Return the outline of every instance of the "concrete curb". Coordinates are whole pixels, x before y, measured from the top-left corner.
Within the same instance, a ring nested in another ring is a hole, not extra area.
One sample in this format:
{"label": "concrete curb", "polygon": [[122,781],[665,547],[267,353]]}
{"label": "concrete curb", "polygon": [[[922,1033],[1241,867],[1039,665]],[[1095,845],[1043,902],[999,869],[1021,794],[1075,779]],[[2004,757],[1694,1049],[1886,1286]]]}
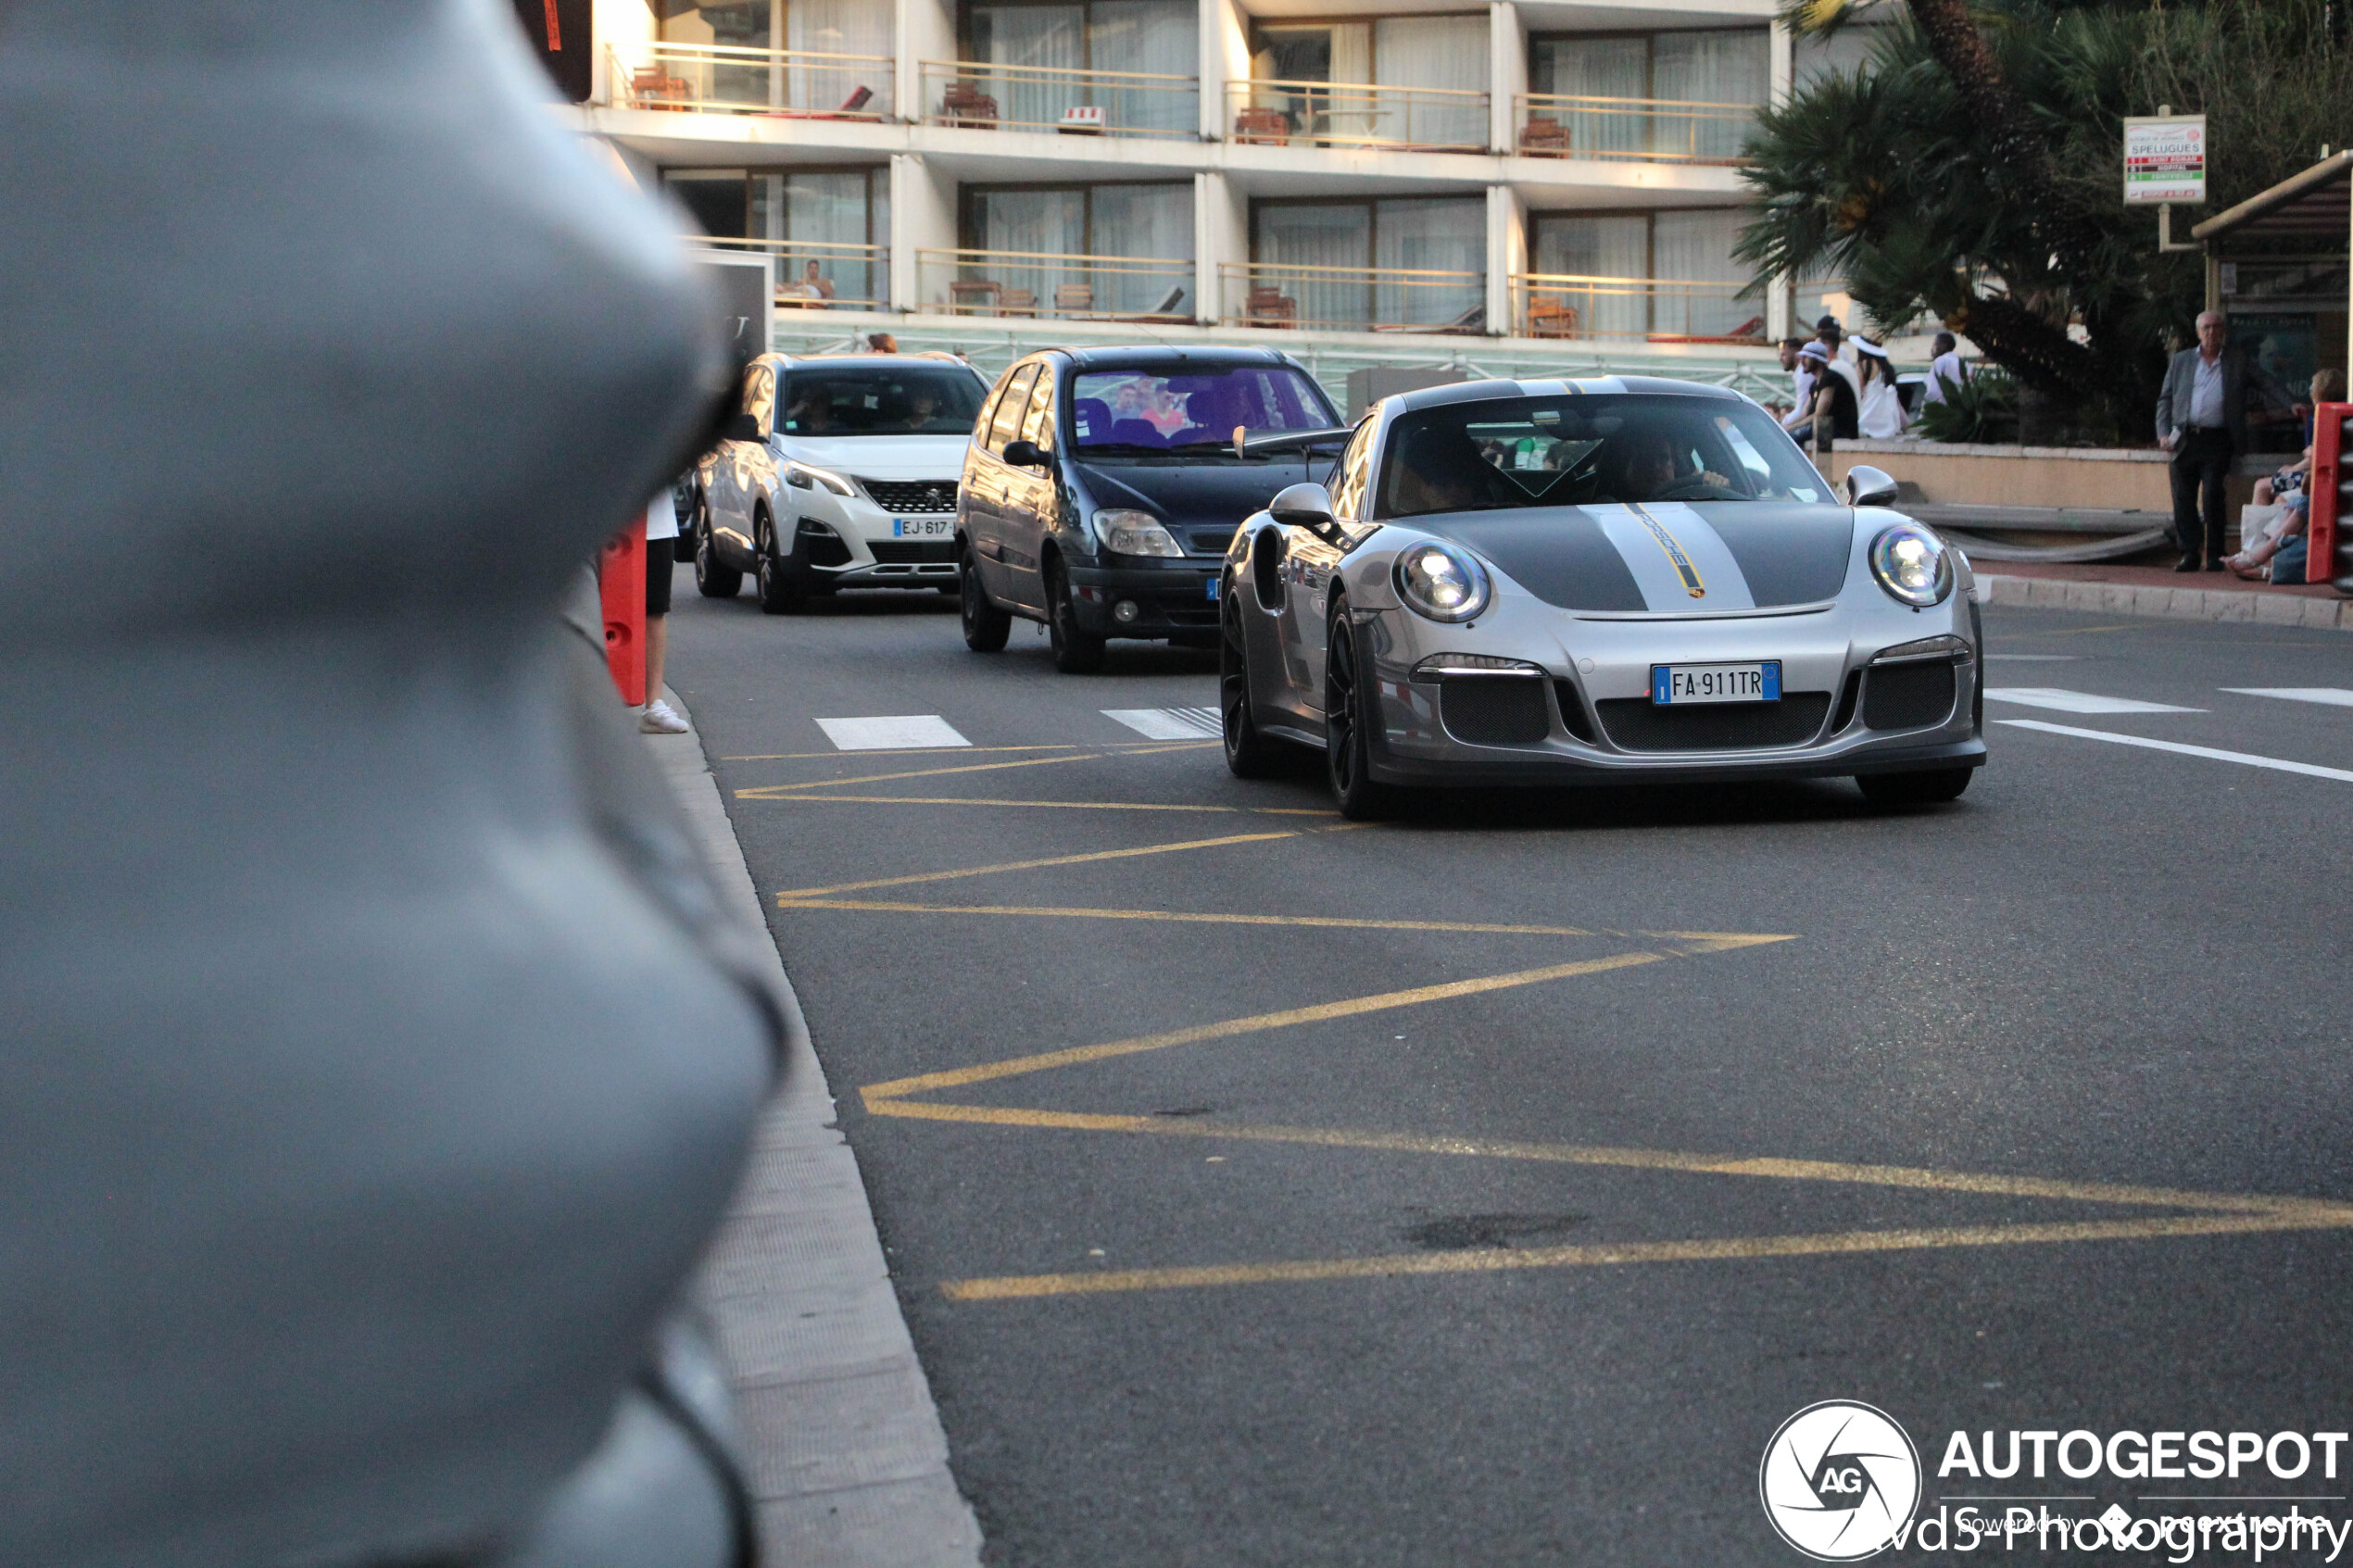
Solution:
{"label": "concrete curb", "polygon": [[[854,1156],[835,1123],[834,1102],[780,960],[775,976],[788,1003],[787,1085],[761,1120],[741,1190],[695,1286],[733,1370],[736,1408],[751,1454],[765,1562],[795,1568],[975,1568],[981,1534],[948,1468],[946,1437],[898,1302]],[[723,900],[764,934],[767,922],[697,734],[647,738],[713,873]]]}
{"label": "concrete curb", "polygon": [[2284,592],[2273,593],[2158,586],[1979,573],[1976,579],[1981,603],[2073,610],[2145,618],[2286,626],[2353,632],[2353,600],[2316,597]]}

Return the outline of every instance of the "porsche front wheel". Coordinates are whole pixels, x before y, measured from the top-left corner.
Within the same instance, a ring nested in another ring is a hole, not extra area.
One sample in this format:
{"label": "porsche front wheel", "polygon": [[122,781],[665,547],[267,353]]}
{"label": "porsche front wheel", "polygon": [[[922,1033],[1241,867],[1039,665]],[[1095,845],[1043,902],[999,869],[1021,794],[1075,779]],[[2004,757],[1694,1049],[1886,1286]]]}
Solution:
{"label": "porsche front wheel", "polygon": [[1341,605],[1331,613],[1327,646],[1325,694],[1327,771],[1334,797],[1343,816],[1355,822],[1381,816],[1394,807],[1394,793],[1372,778],[1369,770],[1369,728],[1377,720],[1378,708],[1368,663],[1363,659],[1359,634]]}
{"label": "porsche front wheel", "polygon": [[1222,584],[1220,658],[1220,701],[1225,755],[1229,771],[1239,779],[1265,778],[1277,771],[1279,761],[1273,743],[1258,729],[1252,709],[1244,630],[1231,579]]}

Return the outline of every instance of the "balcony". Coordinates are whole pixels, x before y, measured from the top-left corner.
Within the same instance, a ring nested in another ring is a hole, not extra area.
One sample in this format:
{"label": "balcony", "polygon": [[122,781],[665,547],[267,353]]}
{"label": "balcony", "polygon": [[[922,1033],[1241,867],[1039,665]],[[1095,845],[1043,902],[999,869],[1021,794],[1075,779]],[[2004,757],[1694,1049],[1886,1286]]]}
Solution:
{"label": "balcony", "polygon": [[1198,137],[1199,82],[1196,77],[970,62],[925,61],[921,66],[925,119],[931,124],[971,129],[1001,129],[1115,136],[1191,139]]}
{"label": "balcony", "polygon": [[919,250],[919,285],[925,308],[960,316],[1125,321],[1164,324],[1191,324],[1194,315],[1187,301],[1195,281],[1195,264],[1189,259],[1050,254],[996,250]]}
{"label": "balcony", "polygon": [[1227,82],[1227,122],[1231,142],[1243,144],[1368,147],[1417,151],[1485,152],[1489,142],[1489,94],[1476,91],[1270,80]]}
{"label": "balcony", "polygon": [[1517,153],[1529,157],[1664,162],[1727,166],[1742,163],[1741,149],[1754,126],[1755,106],[1549,94],[1519,94],[1514,99]]}
{"label": "balcony", "polygon": [[609,99],[615,107],[686,112],[880,121],[894,116],[896,67],[892,57],[672,43],[609,44]]}
{"label": "balcony", "polygon": [[1225,325],[1385,332],[1485,333],[1486,277],[1481,272],[1253,263],[1219,267]]}
{"label": "balcony", "polygon": [[889,262],[887,245],[862,244],[716,237],[701,242],[710,247],[770,255],[775,257],[776,306],[780,311],[829,309],[878,311],[889,308]]}
{"label": "balcony", "polygon": [[1520,332],[1539,338],[1640,340],[1656,344],[1755,345],[1765,343],[1762,303],[1737,297],[1754,285],[1744,282],[1684,281],[1531,273],[1515,275],[1512,285]]}

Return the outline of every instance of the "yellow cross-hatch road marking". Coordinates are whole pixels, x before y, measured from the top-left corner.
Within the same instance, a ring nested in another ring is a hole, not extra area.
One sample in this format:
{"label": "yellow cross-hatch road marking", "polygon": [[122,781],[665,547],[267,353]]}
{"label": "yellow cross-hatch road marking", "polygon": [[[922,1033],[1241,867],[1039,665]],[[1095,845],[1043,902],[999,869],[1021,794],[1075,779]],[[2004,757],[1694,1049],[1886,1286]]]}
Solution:
{"label": "yellow cross-hatch road marking", "polygon": [[1524,924],[1092,908],[931,904],[881,900],[841,899],[787,895],[788,907],[886,912],[955,914],[1013,917],[1072,918],[1190,923],[1227,923],[1241,925],[1528,935],[1580,936],[1624,934],[1593,931],[1577,927]]}
{"label": "yellow cross-hatch road marking", "polygon": [[1066,865],[1118,859],[1300,836],[1302,829],[1221,836],[1216,838],[1066,855],[1033,859],[904,875],[836,885],[782,892],[775,896],[780,906],[790,905],[803,899],[857,891]]}
{"label": "yellow cross-hatch road marking", "polygon": [[1330,809],[1249,807],[1214,804],[1038,800],[996,797],[922,797],[807,793],[796,785],[792,794],[759,796],[764,801],[817,802],[970,807],[1055,809],[1090,810],[1237,814],[1334,818],[1340,814]]}
{"label": "yellow cross-hatch road marking", "polygon": [[1148,756],[1162,752],[1203,748],[1223,744],[1213,741],[1177,743],[1117,751],[1097,751],[978,764],[905,771],[746,788],[736,791],[738,799],[755,800],[786,798],[804,791],[924,777],[934,777],[1102,759],[1111,756],[1128,757]]}

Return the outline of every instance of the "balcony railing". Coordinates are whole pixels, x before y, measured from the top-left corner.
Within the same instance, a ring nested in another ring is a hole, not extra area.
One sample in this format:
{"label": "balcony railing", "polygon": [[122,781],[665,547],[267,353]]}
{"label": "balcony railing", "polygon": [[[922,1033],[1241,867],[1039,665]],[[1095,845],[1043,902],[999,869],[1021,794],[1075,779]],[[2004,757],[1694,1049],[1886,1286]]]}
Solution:
{"label": "balcony railing", "polygon": [[1754,128],[1755,107],[1743,105],[1553,94],[1519,94],[1514,99],[1517,151],[1521,156],[1728,165],[1742,162],[1742,148]]}
{"label": "balcony railing", "polygon": [[613,107],[871,121],[887,119],[895,113],[896,62],[892,57],[672,43],[609,44],[609,98]]}
{"label": "balcony railing", "polygon": [[1486,328],[1486,278],[1481,272],[1251,263],[1221,265],[1222,319],[1226,324],[1249,327],[1484,334]]}
{"label": "balcony railing", "polygon": [[1232,142],[1252,144],[1378,147],[1411,150],[1481,152],[1489,146],[1489,94],[1475,91],[1273,80],[1228,82],[1227,127]]}
{"label": "balcony railing", "polygon": [[776,307],[781,310],[881,310],[888,308],[890,295],[888,249],[880,245],[720,237],[705,242],[712,247],[766,254],[775,257]]}
{"label": "balcony railing", "polygon": [[1123,320],[1149,323],[1191,323],[1195,314],[1189,295],[1195,282],[1194,263],[1188,259],[1051,254],[997,250],[919,250],[919,291],[925,309],[975,317]]}
{"label": "balcony railing", "polygon": [[967,62],[925,61],[921,65],[925,119],[931,123],[953,127],[1060,132],[1070,133],[1192,139],[1198,135],[1199,82],[1195,77]]}
{"label": "balcony railing", "polygon": [[1533,337],[1642,339],[1656,343],[1752,345],[1765,342],[1762,301],[1740,298],[1749,282],[1616,278],[1563,274],[1517,274],[1512,281],[1519,332]]}

